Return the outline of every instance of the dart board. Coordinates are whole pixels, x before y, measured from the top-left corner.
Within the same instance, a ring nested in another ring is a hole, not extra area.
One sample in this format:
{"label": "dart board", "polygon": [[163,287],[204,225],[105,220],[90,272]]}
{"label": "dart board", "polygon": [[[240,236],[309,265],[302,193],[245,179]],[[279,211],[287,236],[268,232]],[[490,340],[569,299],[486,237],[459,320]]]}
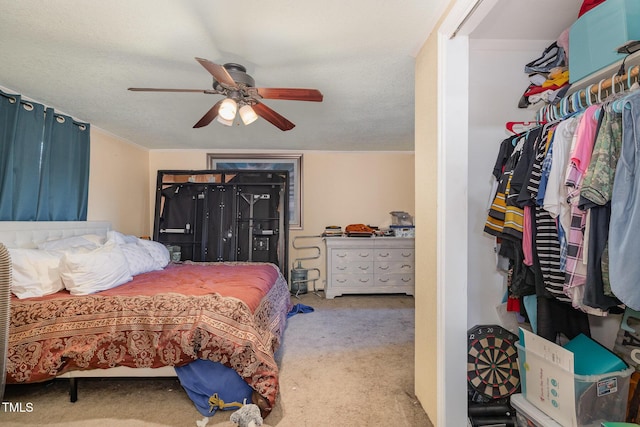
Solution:
{"label": "dart board", "polygon": [[486,398],[495,400],[506,397],[518,391],[520,384],[517,356],[517,351],[515,343],[518,339],[516,335],[500,326],[494,325],[481,325],[471,328],[468,332],[468,362],[467,375],[469,387]]}

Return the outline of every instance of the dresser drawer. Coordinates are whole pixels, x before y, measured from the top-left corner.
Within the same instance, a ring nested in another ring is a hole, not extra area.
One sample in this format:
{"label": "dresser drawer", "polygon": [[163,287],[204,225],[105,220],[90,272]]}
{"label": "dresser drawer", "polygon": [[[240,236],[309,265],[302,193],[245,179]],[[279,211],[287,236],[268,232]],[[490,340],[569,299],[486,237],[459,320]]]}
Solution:
{"label": "dresser drawer", "polygon": [[415,257],[413,248],[380,248],[375,250],[374,256],[376,261],[394,261],[409,260],[413,261]]}
{"label": "dresser drawer", "polygon": [[414,286],[414,273],[408,273],[406,274],[375,274],[375,285],[393,286]]}
{"label": "dresser drawer", "polygon": [[414,274],[414,259],[409,260],[393,261],[379,261],[375,263],[375,268],[374,270],[375,274],[386,274],[405,273]]}
{"label": "dresser drawer", "polygon": [[363,261],[357,260],[350,262],[345,261],[341,262],[340,260],[332,263],[332,273],[337,274],[374,274],[374,263],[371,261]]}
{"label": "dresser drawer", "polygon": [[347,274],[333,274],[332,277],[332,285],[338,287],[354,287],[359,288],[368,286],[372,286],[374,283],[374,275],[372,274],[363,275]]}
{"label": "dresser drawer", "polygon": [[331,255],[333,263],[345,263],[361,261],[368,261],[373,262],[374,258],[374,250],[362,248],[363,249],[336,249],[332,251]]}

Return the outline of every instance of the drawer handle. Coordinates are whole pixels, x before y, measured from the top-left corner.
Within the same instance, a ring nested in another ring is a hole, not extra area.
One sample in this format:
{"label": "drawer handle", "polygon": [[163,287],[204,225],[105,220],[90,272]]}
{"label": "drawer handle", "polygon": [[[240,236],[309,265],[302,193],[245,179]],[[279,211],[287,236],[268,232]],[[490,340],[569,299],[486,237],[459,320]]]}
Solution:
{"label": "drawer handle", "polygon": [[369,253],[359,253],[359,256],[365,258],[369,256]]}
{"label": "drawer handle", "polygon": [[408,264],[404,264],[400,267],[403,268],[410,268],[408,269],[412,268],[412,265]]}
{"label": "drawer handle", "polygon": [[402,253],[401,255],[404,257],[408,257],[412,256],[412,253]]}
{"label": "drawer handle", "polygon": [[387,252],[388,253],[379,253],[379,256],[383,258],[385,258],[391,255]]}
{"label": "drawer handle", "polygon": [[387,266],[379,266],[378,268],[381,270],[387,270],[391,267]]}
{"label": "drawer handle", "polygon": [[385,283],[389,281],[389,280],[388,278],[384,279],[380,278],[382,279],[379,279],[379,281]]}
{"label": "drawer handle", "polygon": [[336,269],[339,270],[343,271],[347,269],[347,267],[345,266],[337,266]]}
{"label": "drawer handle", "polygon": [[361,270],[365,271],[368,270],[369,266],[359,266],[358,268]]}
{"label": "drawer handle", "polygon": [[340,283],[344,283],[348,280],[344,279],[336,279],[336,282]]}
{"label": "drawer handle", "polygon": [[365,283],[369,281],[369,279],[367,278],[361,278],[358,280],[362,283]]}
{"label": "drawer handle", "polygon": [[411,278],[402,278],[402,281],[406,283],[410,282],[411,280]]}
{"label": "drawer handle", "polygon": [[337,253],[336,256],[342,258],[346,257],[347,255],[348,254],[341,253]]}

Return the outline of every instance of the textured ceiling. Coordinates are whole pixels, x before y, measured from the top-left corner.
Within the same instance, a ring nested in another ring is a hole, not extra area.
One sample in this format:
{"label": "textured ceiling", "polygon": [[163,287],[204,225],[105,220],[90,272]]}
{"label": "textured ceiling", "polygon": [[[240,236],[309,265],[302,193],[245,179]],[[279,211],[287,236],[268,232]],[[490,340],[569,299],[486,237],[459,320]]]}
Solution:
{"label": "textured ceiling", "polygon": [[[134,143],[152,149],[203,149],[364,150],[414,150],[414,58],[449,0],[327,0],[318,3],[304,0],[240,0],[223,2],[211,0],[55,0],[0,0],[0,86],[52,107]],[[244,65],[259,87],[298,87],[319,89],[324,95],[323,103],[273,100],[263,102],[297,125],[285,133],[262,119],[250,125],[237,124],[230,128],[215,122],[198,130],[192,127],[221,96],[199,93],[147,93],[126,91],[128,87],[211,89],[211,75],[193,58],[202,57],[220,64],[234,62]]]}

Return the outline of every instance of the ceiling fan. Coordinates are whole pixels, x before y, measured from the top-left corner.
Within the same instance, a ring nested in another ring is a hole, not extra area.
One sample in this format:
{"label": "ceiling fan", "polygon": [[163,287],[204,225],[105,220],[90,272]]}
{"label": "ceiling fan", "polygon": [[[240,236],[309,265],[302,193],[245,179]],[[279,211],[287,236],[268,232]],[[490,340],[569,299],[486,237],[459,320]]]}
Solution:
{"label": "ceiling fan", "polygon": [[228,126],[232,125],[238,112],[245,126],[261,117],[285,132],[295,127],[293,123],[261,102],[262,99],[271,99],[320,102],[324,99],[322,93],[316,89],[294,88],[265,88],[255,87],[255,80],[246,73],[246,68],[240,64],[230,63],[219,65],[203,58],[195,58],[213,77],[213,89],[173,89],[151,88],[127,88],[131,91],[176,92],[199,92],[207,94],[219,94],[226,97],[219,101],[195,124],[193,128],[199,128],[207,125],[215,119]]}

